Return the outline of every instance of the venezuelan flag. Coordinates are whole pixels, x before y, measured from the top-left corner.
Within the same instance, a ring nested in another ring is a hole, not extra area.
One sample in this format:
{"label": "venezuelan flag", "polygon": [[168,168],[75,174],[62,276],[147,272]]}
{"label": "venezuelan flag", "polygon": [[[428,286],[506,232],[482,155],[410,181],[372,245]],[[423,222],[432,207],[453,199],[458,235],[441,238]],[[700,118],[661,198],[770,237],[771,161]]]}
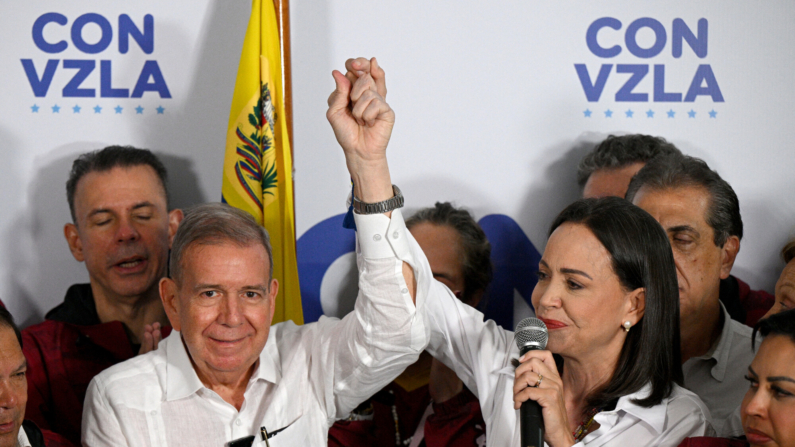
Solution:
{"label": "venezuelan flag", "polygon": [[271,0],[253,0],[252,12],[245,37],[230,111],[224,161],[222,189],[222,201],[251,214],[269,232],[273,248],[274,274],[280,285],[273,322],[292,320],[297,324],[303,324],[303,318],[295,248],[294,213],[291,152],[289,142],[282,84],[280,43],[274,4]]}

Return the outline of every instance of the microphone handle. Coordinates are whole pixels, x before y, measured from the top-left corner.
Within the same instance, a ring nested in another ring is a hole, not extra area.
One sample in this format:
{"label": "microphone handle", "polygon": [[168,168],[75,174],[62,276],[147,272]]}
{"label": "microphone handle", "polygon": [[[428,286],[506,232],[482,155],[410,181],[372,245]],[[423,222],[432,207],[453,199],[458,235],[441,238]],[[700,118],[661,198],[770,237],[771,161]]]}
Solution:
{"label": "microphone handle", "polygon": [[544,447],[544,423],[540,405],[536,401],[529,400],[522,403],[520,410],[521,447]]}
{"label": "microphone handle", "polygon": [[[521,447],[544,447],[544,424],[541,406],[536,402],[532,400],[528,400],[523,402],[520,408],[520,425]],[[528,346],[520,350],[520,354],[523,355],[530,350],[539,349],[532,346]]]}

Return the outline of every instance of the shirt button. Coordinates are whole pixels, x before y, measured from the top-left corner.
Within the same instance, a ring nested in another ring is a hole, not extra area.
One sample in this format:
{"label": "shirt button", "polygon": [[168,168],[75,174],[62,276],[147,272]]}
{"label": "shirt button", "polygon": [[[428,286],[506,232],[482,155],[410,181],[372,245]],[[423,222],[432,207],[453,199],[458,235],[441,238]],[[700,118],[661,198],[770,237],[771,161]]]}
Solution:
{"label": "shirt button", "polygon": [[393,237],[394,239],[398,239],[399,237],[399,233],[400,232],[396,231],[393,233]]}
{"label": "shirt button", "polygon": [[381,235],[377,234],[373,236],[373,240],[376,241],[376,242],[381,240]]}
{"label": "shirt button", "polygon": [[156,410],[152,410],[150,414],[153,416],[157,415],[157,411]]}
{"label": "shirt button", "polygon": [[402,290],[401,288],[401,293],[405,294],[408,293],[408,289],[407,288],[403,288]]}
{"label": "shirt button", "polygon": [[241,424],[241,420],[239,419],[238,418],[235,422],[236,425],[240,426]]}

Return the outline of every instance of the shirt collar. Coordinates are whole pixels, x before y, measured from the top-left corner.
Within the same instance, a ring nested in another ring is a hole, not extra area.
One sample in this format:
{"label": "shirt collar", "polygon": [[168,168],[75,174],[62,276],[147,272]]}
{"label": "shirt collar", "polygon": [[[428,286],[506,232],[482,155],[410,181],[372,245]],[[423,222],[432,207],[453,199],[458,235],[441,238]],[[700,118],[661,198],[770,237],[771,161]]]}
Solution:
{"label": "shirt collar", "polygon": [[[187,397],[197,392],[204,387],[194,368],[179,331],[174,330],[168,338],[164,339],[167,359],[166,372],[167,378],[166,401],[173,401]],[[274,359],[278,359],[278,351],[272,334],[270,334],[265,347],[260,354],[258,365],[250,380],[250,383],[257,380],[264,380],[269,382],[276,383],[281,379],[281,374]]]}
{"label": "shirt collar", "polygon": [[609,412],[600,413],[595,417],[598,419],[600,415],[608,416],[611,413],[615,413],[621,411],[630,414],[643,421],[654,429],[658,433],[662,433],[665,425],[667,410],[667,399],[665,399],[659,404],[648,408],[637,405],[633,400],[645,398],[651,393],[652,389],[651,384],[647,383],[642,389],[632,394],[623,396],[619,399],[614,410]]}
{"label": "shirt collar", "polygon": [[17,439],[17,443],[16,446],[19,447],[31,447],[31,444],[24,429],[24,427],[20,426]]}

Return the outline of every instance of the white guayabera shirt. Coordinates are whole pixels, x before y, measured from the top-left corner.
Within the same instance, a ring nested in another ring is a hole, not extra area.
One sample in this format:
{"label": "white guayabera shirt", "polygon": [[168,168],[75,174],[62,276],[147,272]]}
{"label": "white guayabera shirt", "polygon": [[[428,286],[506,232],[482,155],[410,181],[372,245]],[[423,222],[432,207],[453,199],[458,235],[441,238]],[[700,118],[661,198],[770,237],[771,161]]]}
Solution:
{"label": "white guayabera shirt", "polygon": [[393,221],[383,215],[356,216],[356,222],[361,243],[357,245],[357,261],[360,275],[371,287],[367,294],[360,292],[354,311],[341,320],[323,317],[316,323],[297,326],[289,322],[274,325],[244,395],[245,400],[239,412],[200,382],[179,334],[176,330],[154,351],[111,367],[94,378],[88,388],[83,417],[82,437],[84,446],[223,446],[230,441],[254,435],[254,446],[265,446],[262,429],[274,435],[267,441],[270,446],[326,446],[329,426],[337,419],[345,417],[359,404],[389,383],[418,358],[429,339],[422,299],[414,305],[402,274],[402,261],[413,265],[417,253],[409,250],[408,233],[401,217]]}
{"label": "white guayabera shirt", "polygon": [[[428,352],[454,370],[464,383],[478,398],[486,425],[487,446],[520,446],[520,432],[518,411],[513,408],[514,369],[510,359],[520,357],[513,339],[513,332],[502,329],[491,320],[484,322],[482,313],[458,300],[448,288],[434,279],[426,258],[420,253],[416,258],[417,300],[426,303],[427,323],[432,331]],[[672,395],[653,408],[643,408],[632,403],[633,399],[645,397],[650,391],[650,384],[643,389],[618,400],[615,410],[600,412],[594,419],[601,426],[586,436],[581,443],[590,447],[607,446],[665,446],[676,447],[685,437],[715,435],[709,420],[709,411],[702,401],[691,392],[676,385]],[[364,290],[384,288],[364,277],[359,286]],[[414,240],[410,239],[414,253],[418,246]],[[392,217],[393,222],[400,217]]]}

